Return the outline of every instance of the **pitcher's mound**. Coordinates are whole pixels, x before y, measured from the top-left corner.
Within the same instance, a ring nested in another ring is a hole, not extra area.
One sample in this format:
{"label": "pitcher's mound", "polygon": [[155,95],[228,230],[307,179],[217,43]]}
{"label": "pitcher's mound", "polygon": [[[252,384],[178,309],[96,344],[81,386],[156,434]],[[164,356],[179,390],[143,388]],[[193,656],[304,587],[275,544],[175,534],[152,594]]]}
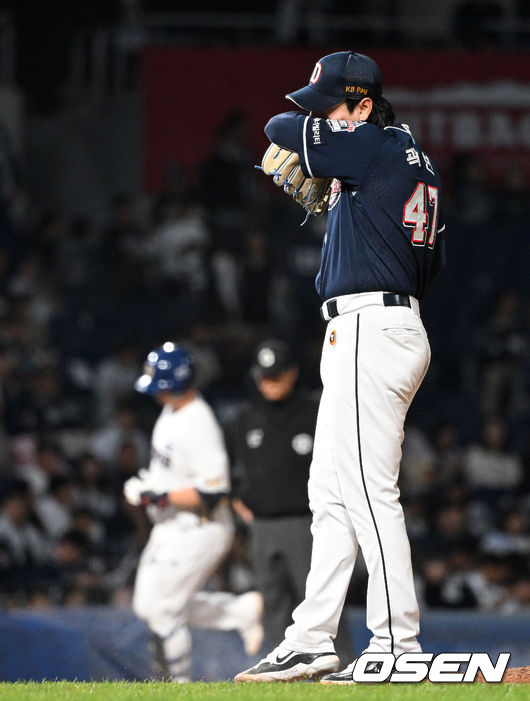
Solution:
{"label": "pitcher's mound", "polygon": [[[510,684],[521,683],[530,683],[530,666],[524,666],[526,667],[508,668],[504,674],[502,682]],[[484,678],[480,672],[477,676],[477,682],[484,682]]]}

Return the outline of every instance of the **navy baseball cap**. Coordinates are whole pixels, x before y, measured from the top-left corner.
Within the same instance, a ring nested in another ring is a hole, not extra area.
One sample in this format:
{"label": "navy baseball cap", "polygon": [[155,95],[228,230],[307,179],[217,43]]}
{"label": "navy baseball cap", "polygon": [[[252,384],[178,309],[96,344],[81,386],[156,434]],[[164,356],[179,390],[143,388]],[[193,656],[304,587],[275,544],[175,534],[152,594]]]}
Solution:
{"label": "navy baseball cap", "polygon": [[251,369],[251,374],[256,381],[266,378],[276,377],[295,365],[296,365],[291,352],[289,345],[280,339],[268,339],[259,344],[255,350],[254,355],[254,362]]}
{"label": "navy baseball cap", "polygon": [[327,55],[317,61],[314,68],[307,86],[285,96],[304,110],[316,112],[324,111],[348,99],[361,99],[365,97],[379,97],[382,93],[382,77],[381,72],[376,62],[368,56],[350,51],[344,51]]}

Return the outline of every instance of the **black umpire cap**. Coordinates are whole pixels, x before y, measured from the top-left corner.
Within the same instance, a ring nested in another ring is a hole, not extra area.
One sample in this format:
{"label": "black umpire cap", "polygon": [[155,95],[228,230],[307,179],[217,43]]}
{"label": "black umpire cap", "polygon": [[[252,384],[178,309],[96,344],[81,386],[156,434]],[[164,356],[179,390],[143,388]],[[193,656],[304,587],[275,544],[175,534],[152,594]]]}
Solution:
{"label": "black umpire cap", "polygon": [[284,341],[277,339],[269,339],[260,343],[256,348],[254,354],[254,361],[251,369],[251,373],[255,381],[275,377],[296,365],[289,345]]}
{"label": "black umpire cap", "polygon": [[350,51],[342,51],[324,56],[316,63],[308,85],[285,96],[304,110],[315,112],[322,112],[349,99],[361,99],[365,97],[375,98],[382,95],[382,76],[379,67],[375,61],[366,55]]}

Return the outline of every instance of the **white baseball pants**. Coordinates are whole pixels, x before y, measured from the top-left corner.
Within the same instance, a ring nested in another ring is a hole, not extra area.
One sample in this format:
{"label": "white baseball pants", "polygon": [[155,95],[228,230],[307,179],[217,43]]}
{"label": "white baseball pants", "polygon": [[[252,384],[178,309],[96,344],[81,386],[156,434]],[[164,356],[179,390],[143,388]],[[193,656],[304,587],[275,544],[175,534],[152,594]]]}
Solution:
{"label": "white baseball pants", "polygon": [[222,523],[212,522],[184,529],[172,520],[153,525],[149,540],[142,554],[137,572],[133,600],[133,608],[137,616],[146,621],[151,631],[161,639],[169,671],[175,679],[184,680],[189,679],[191,664],[191,640],[188,625],[223,630],[241,629],[248,621],[248,612],[241,607],[239,597],[229,593],[220,592],[198,591],[202,584],[216,569],[229,550],[233,534],[232,528]]}
{"label": "white baseball pants", "polygon": [[323,390],[318,416],[309,485],[310,505],[313,513],[312,530],[313,542],[311,568],[306,584],[305,600],[293,612],[294,623],[286,629],[285,646],[296,651],[331,651],[359,546],[363,552],[369,574],[367,596],[367,625],[373,635],[366,651],[404,652],[418,651],[419,613],[413,583],[410,548],[397,486],[406,413],[430,364],[430,348],[416,299],[410,298],[412,307],[383,306],[383,293],[366,293],[338,298],[340,315],[328,322],[321,363]]}

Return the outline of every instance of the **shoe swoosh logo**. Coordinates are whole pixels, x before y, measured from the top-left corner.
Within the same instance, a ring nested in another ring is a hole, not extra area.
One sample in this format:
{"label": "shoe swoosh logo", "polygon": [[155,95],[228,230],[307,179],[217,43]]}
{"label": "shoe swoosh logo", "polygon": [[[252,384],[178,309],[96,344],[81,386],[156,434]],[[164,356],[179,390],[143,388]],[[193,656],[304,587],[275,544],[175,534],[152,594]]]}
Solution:
{"label": "shoe swoosh logo", "polygon": [[278,654],[276,660],[278,663],[282,663],[288,659],[292,654],[292,652],[290,651],[284,657],[280,657]]}

